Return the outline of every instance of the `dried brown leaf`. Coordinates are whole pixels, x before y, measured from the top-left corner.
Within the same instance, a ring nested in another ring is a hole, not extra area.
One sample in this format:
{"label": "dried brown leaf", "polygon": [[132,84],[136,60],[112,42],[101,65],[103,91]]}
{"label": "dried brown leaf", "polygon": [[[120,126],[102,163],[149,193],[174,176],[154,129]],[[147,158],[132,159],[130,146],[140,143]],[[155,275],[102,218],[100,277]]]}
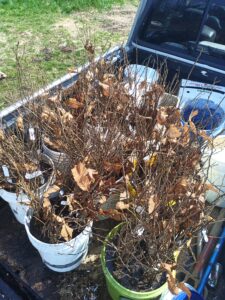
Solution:
{"label": "dried brown leaf", "polygon": [[62,122],[64,123],[68,123],[72,121],[73,119],[73,115],[71,113],[67,112],[65,112],[62,117]]}
{"label": "dried brown leaf", "polygon": [[43,209],[46,214],[48,214],[51,210],[51,208],[52,206],[50,201],[48,197],[47,199],[46,196],[43,200]]}
{"label": "dried brown leaf", "polygon": [[116,204],[116,209],[120,210],[124,210],[129,209],[129,207],[130,205],[125,203],[122,201],[118,201]]}
{"label": "dried brown leaf", "polygon": [[162,264],[163,270],[164,268],[167,272],[167,278],[168,288],[171,293],[175,295],[178,295],[179,293],[179,288],[177,287],[176,280],[173,276],[172,271],[172,267],[174,267],[169,264],[164,263]]}
{"label": "dried brown leaf", "polygon": [[58,95],[54,95],[52,96],[47,98],[48,101],[52,103],[57,103],[61,101],[61,99],[60,95],[56,94]]}
{"label": "dried brown leaf", "polygon": [[154,195],[150,196],[150,197],[148,201],[148,213],[150,214],[155,210],[156,202],[156,197],[157,196]]}
{"label": "dried brown leaf", "polygon": [[189,300],[191,299],[192,294],[189,288],[182,282],[181,282],[177,284],[178,288],[182,290],[183,292],[187,294]]}
{"label": "dried brown leaf", "polygon": [[174,193],[177,194],[185,194],[187,191],[189,184],[188,179],[185,177],[183,177],[179,179],[178,180],[175,185],[174,189]]}
{"label": "dried brown leaf", "polygon": [[197,135],[197,130],[195,125],[190,119],[189,121],[189,125],[192,132]]}
{"label": "dried brown leaf", "polygon": [[110,95],[110,86],[107,84],[106,84],[99,82],[99,84],[102,89],[102,93],[105,97],[109,97]]}
{"label": "dried brown leaf", "polygon": [[111,216],[109,217],[117,221],[122,221],[123,219],[123,214],[117,210],[115,209],[109,209],[106,211],[105,211],[101,209],[99,210],[99,214],[107,216]]}
{"label": "dried brown leaf", "polygon": [[112,85],[115,81],[115,75],[113,74],[111,74],[107,73],[109,74],[104,74],[103,79],[103,83],[108,85]]}
{"label": "dried brown leaf", "polygon": [[123,167],[121,163],[113,163],[106,161],[104,161],[104,169],[108,172],[116,172],[114,173],[119,174],[121,171]]}
{"label": "dried brown leaf", "polygon": [[3,130],[1,128],[0,131],[0,141],[3,141],[5,139],[5,135]]}
{"label": "dried brown leaf", "polygon": [[93,111],[95,108],[96,103],[94,102],[93,102],[89,104],[84,115],[86,117],[90,117],[91,116]]}
{"label": "dried brown leaf", "polygon": [[65,223],[64,223],[61,230],[61,233],[60,233],[63,238],[67,241],[71,240],[73,236],[73,229],[70,227]]}
{"label": "dried brown leaf", "polygon": [[194,117],[198,115],[198,110],[194,110],[196,111],[192,111],[189,117],[189,121],[191,121]]}
{"label": "dried brown leaf", "polygon": [[138,89],[142,90],[143,89],[147,89],[148,85],[146,80],[143,81],[139,84]]}
{"label": "dried brown leaf", "polygon": [[20,166],[18,167],[24,170],[25,168],[26,172],[31,173],[36,171],[37,169],[37,165],[35,163],[31,162],[30,163],[26,163],[22,166]]}
{"label": "dried brown leaf", "polygon": [[95,181],[95,175],[97,175],[99,173],[95,170],[90,168],[86,168],[84,164],[81,162],[74,166],[74,167],[71,171],[74,179],[78,186],[84,191],[89,191],[91,186]]}
{"label": "dried brown leaf", "polygon": [[209,136],[206,134],[204,130],[200,130],[199,133],[199,134],[204,140],[209,142],[211,145],[213,143],[213,139]]}
{"label": "dried brown leaf", "polygon": [[52,185],[54,186],[50,186],[46,192],[45,190],[44,197],[47,198],[48,198],[54,195],[54,194],[59,192],[60,191],[60,187],[56,185]]}
{"label": "dried brown leaf", "polygon": [[19,127],[19,129],[22,130],[24,129],[24,125],[23,118],[20,114],[20,117],[19,115],[16,121],[16,125],[18,129]]}
{"label": "dried brown leaf", "polygon": [[49,109],[48,107],[44,107],[44,108],[41,114],[41,119],[47,122],[52,122],[56,120],[56,114]]}
{"label": "dried brown leaf", "polygon": [[66,103],[69,108],[75,109],[79,109],[84,107],[84,104],[80,102],[75,98],[68,98],[70,99],[66,100]]}
{"label": "dried brown leaf", "polygon": [[157,122],[161,125],[165,125],[167,122],[168,114],[166,110],[167,109],[163,107],[161,108],[160,108],[157,114]]}
{"label": "dried brown leaf", "polygon": [[170,125],[167,131],[167,134],[168,138],[173,139],[179,138],[181,136],[181,132],[179,130],[176,126],[172,124],[173,125]]}
{"label": "dried brown leaf", "polygon": [[53,213],[52,215],[51,215],[53,220],[59,223],[63,223],[64,225],[65,222],[63,218]]}
{"label": "dried brown leaf", "polygon": [[208,183],[204,185],[204,189],[207,191],[208,190],[215,192],[215,193],[219,193],[219,191],[216,187],[209,183]]}
{"label": "dried brown leaf", "polygon": [[106,196],[102,195],[98,201],[101,205],[102,204],[106,203],[107,199]]}

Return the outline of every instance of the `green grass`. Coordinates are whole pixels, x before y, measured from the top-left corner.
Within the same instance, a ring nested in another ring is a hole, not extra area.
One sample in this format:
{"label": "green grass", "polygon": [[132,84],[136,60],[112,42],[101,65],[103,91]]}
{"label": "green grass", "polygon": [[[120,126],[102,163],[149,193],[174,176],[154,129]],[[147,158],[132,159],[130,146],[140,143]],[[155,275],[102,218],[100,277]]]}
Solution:
{"label": "green grass", "polygon": [[102,9],[107,8],[114,4],[123,4],[125,0],[38,0],[40,1],[34,0],[0,0],[0,5],[8,6],[11,9],[18,11],[30,10],[31,11],[43,11],[47,9],[53,11],[60,11],[65,13],[69,13],[76,10],[76,11],[83,10],[87,8],[92,7],[99,9]]}
{"label": "green grass", "polygon": [[[108,14],[108,10],[103,10],[113,4],[121,4],[123,0],[64,0],[66,1],[58,0],[0,0],[0,70],[7,75],[8,78],[0,81],[0,109],[10,103],[41,87],[67,73],[69,68],[83,64],[86,60],[85,52],[83,46],[87,38],[94,42],[97,52],[103,52],[113,45],[120,43],[126,39],[126,33],[121,30],[111,30],[111,25],[113,26],[115,22],[110,19],[112,13]],[[59,24],[68,22],[68,20],[76,25],[78,31],[72,35],[71,30]],[[132,5],[134,13],[136,9],[132,2],[139,0],[125,0],[126,4]],[[64,44],[71,49],[71,52],[65,52],[60,49]],[[19,57],[20,64],[18,69],[18,61],[15,57]],[[129,25],[126,32],[130,29]],[[85,8],[89,10],[80,10]],[[117,17],[117,10],[115,14]]]}

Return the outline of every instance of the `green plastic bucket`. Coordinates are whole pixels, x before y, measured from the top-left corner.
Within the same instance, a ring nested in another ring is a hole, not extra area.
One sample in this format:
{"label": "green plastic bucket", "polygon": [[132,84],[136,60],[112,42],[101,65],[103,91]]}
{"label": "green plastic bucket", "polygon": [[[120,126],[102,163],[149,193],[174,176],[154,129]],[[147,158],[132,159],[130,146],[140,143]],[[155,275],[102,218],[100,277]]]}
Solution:
{"label": "green plastic bucket", "polygon": [[113,228],[113,229],[107,236],[102,249],[101,254],[101,262],[103,270],[106,280],[107,288],[110,295],[113,300],[143,300],[158,299],[167,287],[167,283],[166,283],[159,288],[155,290],[147,292],[136,292],[128,289],[124,287],[116,281],[109,271],[106,266],[106,250],[107,242],[111,240],[115,235],[124,223],[122,223]]}

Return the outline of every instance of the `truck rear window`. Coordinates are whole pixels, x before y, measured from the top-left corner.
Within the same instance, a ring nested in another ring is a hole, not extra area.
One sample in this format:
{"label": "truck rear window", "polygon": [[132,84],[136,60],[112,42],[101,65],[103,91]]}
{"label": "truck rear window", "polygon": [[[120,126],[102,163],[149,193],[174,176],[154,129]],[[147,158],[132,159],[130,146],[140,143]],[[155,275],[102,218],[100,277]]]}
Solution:
{"label": "truck rear window", "polygon": [[217,63],[218,61],[225,60],[225,0],[155,0],[152,5],[151,14],[145,22],[145,26],[140,35],[141,40],[153,44],[172,50],[181,51],[195,52],[200,53],[204,56],[209,56]]}

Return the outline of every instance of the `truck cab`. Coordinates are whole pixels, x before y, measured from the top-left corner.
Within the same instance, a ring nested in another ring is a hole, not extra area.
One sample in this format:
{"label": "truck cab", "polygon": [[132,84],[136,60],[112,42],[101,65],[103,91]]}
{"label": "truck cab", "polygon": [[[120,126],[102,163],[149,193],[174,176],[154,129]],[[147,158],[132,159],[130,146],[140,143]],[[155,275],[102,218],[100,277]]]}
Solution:
{"label": "truck cab", "polygon": [[139,63],[146,63],[147,61],[166,65],[168,70],[168,80],[172,80],[175,75],[181,78],[202,82],[224,86],[225,82],[225,0],[142,0],[139,7],[134,24],[131,30],[127,44],[127,48],[137,58]]}

